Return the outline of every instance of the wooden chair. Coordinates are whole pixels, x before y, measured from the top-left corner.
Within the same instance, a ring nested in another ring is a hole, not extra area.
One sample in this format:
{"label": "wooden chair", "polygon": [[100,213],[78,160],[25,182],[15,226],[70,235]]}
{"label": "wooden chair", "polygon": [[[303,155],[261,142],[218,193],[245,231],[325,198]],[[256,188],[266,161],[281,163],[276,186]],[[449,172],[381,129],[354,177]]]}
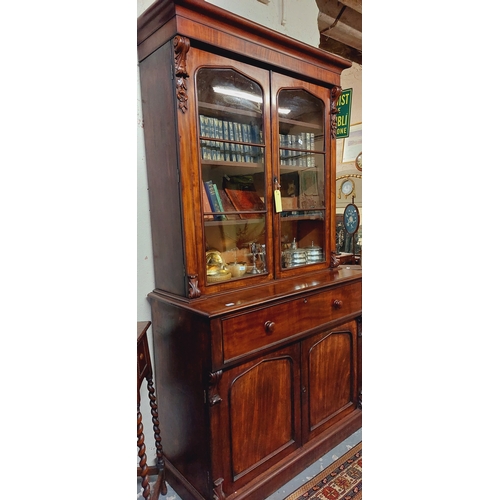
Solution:
{"label": "wooden chair", "polygon": [[[160,493],[165,496],[167,492],[167,487],[165,477],[165,471],[158,416],[158,410],[153,383],[153,373],[147,336],[146,332],[151,324],[150,321],[137,322],[137,438],[138,454],[140,459],[138,473],[142,478],[143,497],[147,500],[157,500]],[[152,495],[149,480],[149,471],[147,463],[146,448],[144,441],[142,418],[140,407],[140,390],[143,380],[146,379],[148,388],[156,450],[158,473],[158,477]]]}

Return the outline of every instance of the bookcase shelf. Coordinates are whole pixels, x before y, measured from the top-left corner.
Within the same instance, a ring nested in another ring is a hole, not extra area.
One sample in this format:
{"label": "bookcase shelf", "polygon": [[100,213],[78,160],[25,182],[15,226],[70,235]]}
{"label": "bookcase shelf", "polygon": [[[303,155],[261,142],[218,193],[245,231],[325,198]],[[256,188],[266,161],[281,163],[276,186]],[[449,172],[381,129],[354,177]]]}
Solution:
{"label": "bookcase shelf", "polygon": [[238,117],[242,116],[255,117],[262,118],[262,112],[252,111],[238,108],[236,109],[233,107],[224,106],[216,104],[204,102],[199,102],[198,105],[199,110],[206,110],[215,111],[219,112],[217,116],[234,116]]}
{"label": "bookcase shelf", "polygon": [[262,218],[237,219],[225,220],[208,220],[204,221],[205,226],[235,225],[256,224],[262,224],[265,216],[265,212],[223,212],[219,213],[207,213],[204,215],[239,215],[243,216],[249,213],[262,215]]}
{"label": "bookcase shelf", "polygon": [[305,128],[315,130],[321,130],[324,128],[320,125],[314,124],[313,123],[296,120],[283,118],[280,118],[279,122],[281,123],[279,124],[285,123],[290,125],[299,126],[302,128]]}

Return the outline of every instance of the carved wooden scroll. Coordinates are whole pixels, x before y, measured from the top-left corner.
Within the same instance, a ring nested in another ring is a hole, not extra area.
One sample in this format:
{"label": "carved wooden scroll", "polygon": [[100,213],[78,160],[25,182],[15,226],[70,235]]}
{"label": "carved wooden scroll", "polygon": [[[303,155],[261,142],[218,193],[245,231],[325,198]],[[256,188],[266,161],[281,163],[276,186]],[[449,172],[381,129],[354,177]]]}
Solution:
{"label": "carved wooden scroll", "polygon": [[340,261],[341,260],[337,259],[335,252],[331,252],[330,259],[330,268],[336,268],[340,265]]}
{"label": "carved wooden scroll", "polygon": [[334,86],[331,91],[331,138],[336,140],[337,134],[337,115],[339,111],[337,106],[337,102],[342,90],[340,86]]}
{"label": "carved wooden scroll", "polygon": [[188,98],[187,93],[187,84],[186,80],[189,76],[187,69],[187,53],[190,48],[190,42],[188,38],[179,35],[175,36],[173,41],[175,60],[176,93],[179,103],[179,107],[184,114],[187,109],[187,102]]}
{"label": "carved wooden scroll", "polygon": [[189,289],[188,294],[188,298],[196,298],[201,296],[201,292],[199,288],[198,287],[198,277],[197,273],[192,275],[188,275],[189,283],[188,281]]}
{"label": "carved wooden scroll", "polygon": [[209,406],[213,406],[223,401],[218,393],[219,389],[218,385],[220,381],[222,374],[222,369],[214,373],[209,373],[209,381],[208,386],[209,394]]}

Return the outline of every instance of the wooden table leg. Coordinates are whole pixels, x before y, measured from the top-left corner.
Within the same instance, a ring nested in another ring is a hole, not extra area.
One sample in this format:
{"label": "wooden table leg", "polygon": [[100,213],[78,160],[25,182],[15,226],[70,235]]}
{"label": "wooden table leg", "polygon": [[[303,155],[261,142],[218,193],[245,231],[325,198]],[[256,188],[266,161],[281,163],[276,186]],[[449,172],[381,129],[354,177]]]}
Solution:
{"label": "wooden table leg", "polygon": [[144,443],[144,438],[142,420],[142,416],[140,410],[140,403],[138,403],[137,410],[137,445],[139,449],[138,453],[140,460],[139,465],[141,469],[142,484],[143,492],[143,499],[150,500],[150,488],[148,474],[148,470],[146,452],[146,447]]}
{"label": "wooden table leg", "polygon": [[162,495],[166,495],[167,489],[166,481],[164,475],[164,466],[163,451],[161,441],[160,430],[158,416],[158,410],[152,377],[146,377],[150,402],[152,417],[154,435],[156,447],[157,462],[158,470],[159,468],[158,480],[161,484],[160,489]]}

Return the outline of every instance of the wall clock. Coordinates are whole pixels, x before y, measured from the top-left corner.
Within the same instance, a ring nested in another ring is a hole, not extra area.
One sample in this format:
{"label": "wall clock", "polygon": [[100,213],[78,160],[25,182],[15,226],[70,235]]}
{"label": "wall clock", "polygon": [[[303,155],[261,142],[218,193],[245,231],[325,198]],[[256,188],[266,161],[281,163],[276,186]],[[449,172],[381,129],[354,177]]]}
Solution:
{"label": "wall clock", "polygon": [[344,211],[343,218],[344,225],[346,230],[348,234],[354,234],[357,230],[359,226],[360,221],[358,208],[353,203],[347,205]]}
{"label": "wall clock", "polygon": [[358,170],[362,171],[362,152],[360,152],[357,156],[355,160],[355,165]]}
{"label": "wall clock", "polygon": [[354,189],[354,183],[351,179],[347,179],[342,182],[340,189],[342,193],[343,194],[344,194],[346,198],[353,193]]}

